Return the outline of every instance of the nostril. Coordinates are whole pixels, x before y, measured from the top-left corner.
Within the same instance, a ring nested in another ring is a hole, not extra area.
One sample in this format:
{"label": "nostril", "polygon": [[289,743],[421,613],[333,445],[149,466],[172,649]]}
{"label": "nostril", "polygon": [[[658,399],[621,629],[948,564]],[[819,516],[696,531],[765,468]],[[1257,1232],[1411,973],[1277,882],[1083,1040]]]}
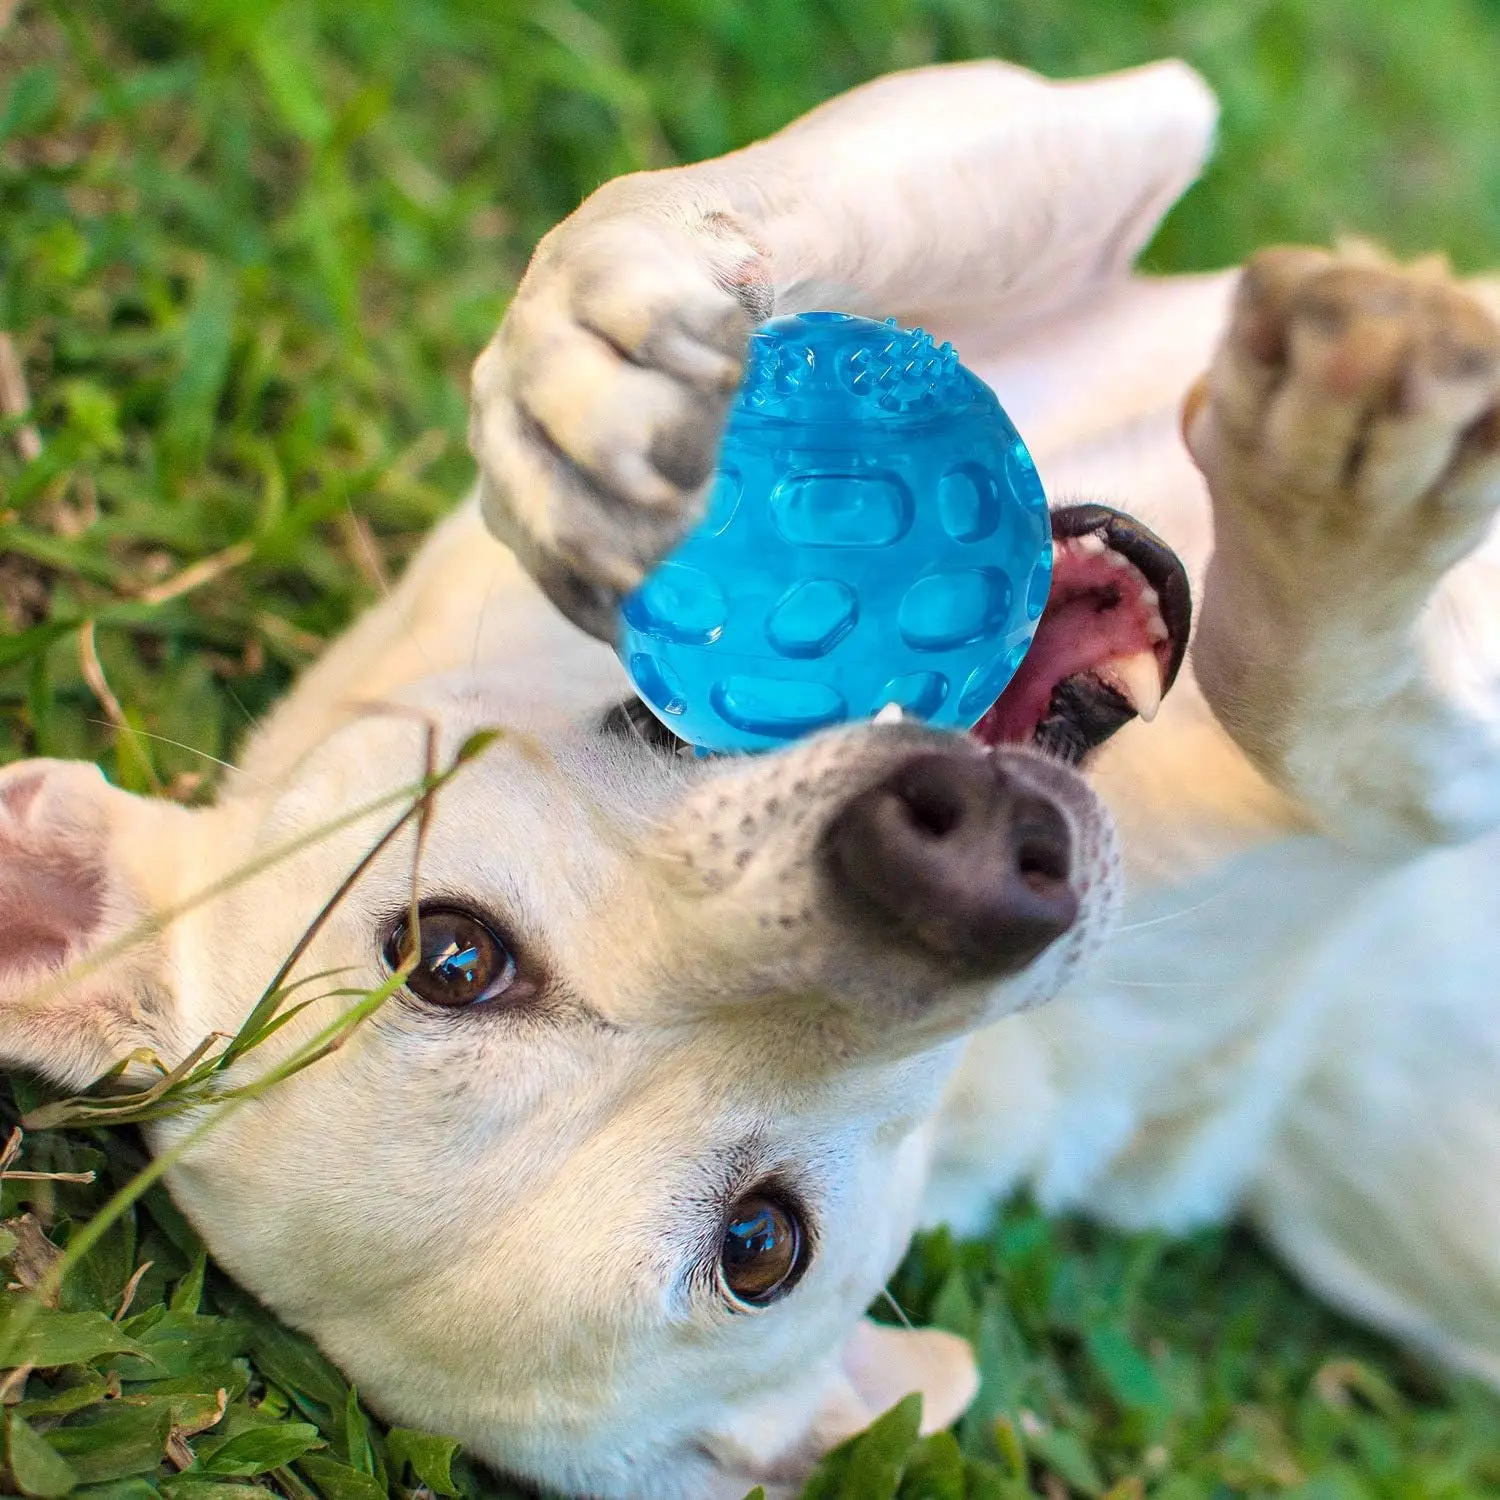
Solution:
{"label": "nostril", "polygon": [[1013,806],[1014,827],[1013,842],[1016,873],[1027,888],[1037,895],[1049,899],[1068,893],[1072,870],[1071,835],[1066,821],[1053,803],[1022,795]]}
{"label": "nostril", "polygon": [[928,786],[904,790],[901,801],[907,820],[918,832],[940,839],[951,833],[962,820],[962,808],[959,799],[939,788]]}
{"label": "nostril", "polygon": [[1017,852],[1018,873],[1029,886],[1040,894],[1052,894],[1059,886],[1066,886],[1069,878],[1069,862],[1067,849],[1038,838],[1030,838],[1022,841]]}
{"label": "nostril", "polygon": [[946,840],[971,822],[970,813],[993,797],[993,779],[983,764],[957,761],[952,756],[930,755],[918,758],[907,764],[888,785],[899,804],[902,821],[925,840]]}

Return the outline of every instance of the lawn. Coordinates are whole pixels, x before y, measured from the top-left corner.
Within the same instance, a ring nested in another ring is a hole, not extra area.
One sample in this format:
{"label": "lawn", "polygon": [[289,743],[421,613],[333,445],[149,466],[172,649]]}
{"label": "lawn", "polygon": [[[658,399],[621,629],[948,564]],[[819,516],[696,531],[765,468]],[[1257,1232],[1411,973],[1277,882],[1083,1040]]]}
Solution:
{"label": "lawn", "polygon": [[[1441,245],[1466,269],[1500,262],[1500,0],[765,0],[753,6],[726,0],[172,0],[0,0],[0,325],[16,358],[0,387],[31,407],[0,422],[0,762],[31,754],[94,757],[121,785],[189,800],[210,795],[219,765],[291,678],[381,585],[466,484],[464,381],[538,235],[597,183],[620,170],[716,153],[775,127],[833,91],[894,66],[996,52],[1059,74],[1185,55],[1218,87],[1227,112],[1217,161],[1148,252],[1160,269],[1222,265],[1267,239],[1366,232],[1410,253]],[[1322,1312],[1238,1232],[1171,1244],[1049,1223],[1019,1204],[979,1243],[925,1238],[891,1287],[904,1311],[975,1338],[986,1383],[956,1435],[913,1447],[903,1408],[825,1470],[808,1493],[876,1497],[1290,1495],[1306,1500],[1500,1497],[1500,1400],[1443,1376]],[[21,1167],[98,1174],[93,1184],[5,1179],[0,1240],[13,1284],[35,1285],[62,1246],[76,1252],[51,1308],[17,1334],[19,1292],[6,1293],[0,1336],[8,1358],[46,1372],[4,1375],[6,1492],[198,1499],[232,1489],[331,1499],[413,1493],[507,1494],[434,1435],[383,1432],[328,1365],[204,1264],[190,1230],[154,1188],[79,1254],[82,1229],[144,1160],[129,1130],[29,1133]],[[8,1118],[37,1102],[34,1084],[14,1079]]]}

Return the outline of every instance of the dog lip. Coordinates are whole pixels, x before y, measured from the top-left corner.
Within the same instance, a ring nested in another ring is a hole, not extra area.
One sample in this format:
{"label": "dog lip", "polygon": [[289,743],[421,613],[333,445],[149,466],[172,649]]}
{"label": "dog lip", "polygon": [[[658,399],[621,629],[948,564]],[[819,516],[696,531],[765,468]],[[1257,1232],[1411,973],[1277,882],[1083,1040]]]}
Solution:
{"label": "dog lip", "polygon": [[1192,620],[1191,590],[1185,568],[1173,549],[1138,519],[1095,501],[1055,508],[1051,513],[1053,541],[1065,541],[1091,534],[1098,535],[1110,550],[1117,552],[1138,569],[1158,595],[1161,615],[1169,633],[1170,651],[1163,671],[1162,692],[1171,690],[1185,658]]}

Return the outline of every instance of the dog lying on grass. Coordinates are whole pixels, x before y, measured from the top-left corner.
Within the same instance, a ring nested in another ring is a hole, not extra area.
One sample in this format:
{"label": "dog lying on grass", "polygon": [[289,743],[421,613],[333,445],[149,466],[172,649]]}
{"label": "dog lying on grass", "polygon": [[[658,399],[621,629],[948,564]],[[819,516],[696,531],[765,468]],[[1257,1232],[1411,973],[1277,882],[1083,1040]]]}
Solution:
{"label": "dog lying on grass", "polygon": [[[1180,1229],[1242,1209],[1330,1299],[1500,1385],[1500,876],[1500,549],[1500,322],[1436,263],[1398,270],[1361,253],[1266,251],[1239,274],[1140,280],[1129,266],[1207,151],[1215,109],[1200,81],[1176,64],[1061,86],[985,62],[894,76],[835,101],[771,140],[717,162],[608,183],[545,241],[474,381],[477,493],[434,533],[397,590],[333,647],[256,736],[217,806],[196,812],[112,790],[91,766],[33,760],[0,772],[0,1055],[76,1088],[140,1047],[173,1064],[213,1032],[233,1033],[391,818],[377,807],[483,728],[501,732],[436,794],[419,851],[415,823],[380,850],[320,925],[292,974],[344,992],[375,990],[410,960],[406,985],[335,1053],[235,1113],[173,1166],[171,1190],[226,1268],[319,1342],[388,1418],[455,1434],[482,1460],[570,1494],[658,1499],[790,1492],[822,1452],[913,1389],[935,1428],[973,1396],[974,1361],[961,1340],[862,1319],[922,1219],[973,1229],[1013,1185],[1124,1224]],[[696,763],[639,707],[606,644],[616,603],[694,519],[753,323],[773,311],[829,306],[924,322],[992,383],[1027,437],[1056,506],[1054,592],[1026,668],[970,738],[904,722],[845,725],[766,758]],[[233,1070],[241,1078],[292,1052],[348,1000],[324,995]],[[152,1126],[154,1148],[181,1146],[192,1119]],[[1202,601],[1187,666],[1187,584],[1176,556]]]}

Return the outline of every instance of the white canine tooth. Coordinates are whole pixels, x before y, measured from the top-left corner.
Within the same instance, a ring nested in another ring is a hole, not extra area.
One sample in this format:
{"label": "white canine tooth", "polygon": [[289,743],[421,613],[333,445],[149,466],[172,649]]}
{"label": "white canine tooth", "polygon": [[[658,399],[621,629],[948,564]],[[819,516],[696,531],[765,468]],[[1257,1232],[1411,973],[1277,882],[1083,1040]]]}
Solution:
{"label": "white canine tooth", "polygon": [[1148,610],[1157,611],[1160,601],[1159,594],[1152,588],[1148,586],[1142,589],[1139,595],[1139,600]]}
{"label": "white canine tooth", "polygon": [[1166,624],[1159,614],[1152,616],[1147,625],[1148,638],[1155,642],[1162,641],[1168,639],[1170,632]]}
{"label": "white canine tooth", "polygon": [[1096,534],[1088,533],[1077,538],[1074,543],[1076,550],[1087,556],[1095,556],[1103,554],[1108,550],[1104,539]]}
{"label": "white canine tooth", "polygon": [[1113,658],[1106,662],[1098,669],[1101,676],[1120,688],[1141,719],[1148,722],[1155,718],[1162,699],[1162,681],[1160,668],[1155,651],[1144,650],[1129,656]]}
{"label": "white canine tooth", "polygon": [[897,723],[903,720],[904,714],[900,705],[895,702],[887,702],[874,716],[872,722],[876,724]]}
{"label": "white canine tooth", "polygon": [[1129,568],[1133,565],[1124,555],[1109,548],[1104,556],[1106,561],[1112,568],[1123,569]]}
{"label": "white canine tooth", "polygon": [[1054,540],[1052,543],[1052,559],[1055,566],[1058,561],[1064,552],[1064,545]]}

